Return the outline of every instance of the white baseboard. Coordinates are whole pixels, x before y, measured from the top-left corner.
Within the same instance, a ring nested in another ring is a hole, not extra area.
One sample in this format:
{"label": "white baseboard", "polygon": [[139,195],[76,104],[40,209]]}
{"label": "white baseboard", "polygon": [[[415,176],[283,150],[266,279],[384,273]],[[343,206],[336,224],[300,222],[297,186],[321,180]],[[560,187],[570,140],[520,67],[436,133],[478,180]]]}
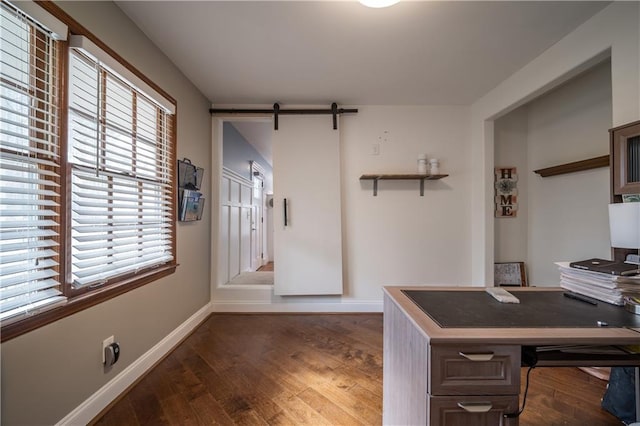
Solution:
{"label": "white baseboard", "polygon": [[203,321],[207,318],[211,311],[211,305],[207,304],[174,330],[158,343],[126,368],[56,424],[59,425],[72,425],[87,424],[92,420],[106,407],[141,377],[179,343],[183,339]]}
{"label": "white baseboard", "polygon": [[337,303],[306,303],[302,302],[288,303],[275,303],[255,301],[219,301],[211,303],[211,311],[214,312],[228,313],[232,312],[237,313],[280,313],[284,312],[291,313],[356,313],[383,312],[383,301],[368,301]]}

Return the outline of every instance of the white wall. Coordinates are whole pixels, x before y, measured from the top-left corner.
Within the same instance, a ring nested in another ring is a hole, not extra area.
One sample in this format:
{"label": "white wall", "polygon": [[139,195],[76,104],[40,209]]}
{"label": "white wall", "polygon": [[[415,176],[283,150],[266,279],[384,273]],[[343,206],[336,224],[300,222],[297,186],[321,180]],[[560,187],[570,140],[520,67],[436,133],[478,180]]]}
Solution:
{"label": "white wall", "polygon": [[640,115],[640,2],[615,2],[579,27],[472,105],[471,110],[471,128],[473,165],[472,176],[472,203],[478,209],[472,220],[472,271],[474,285],[484,285],[493,281],[494,244],[493,193],[494,130],[493,120],[539,96],[599,62],[607,56],[611,55],[612,91],[612,127],[636,120]]}
{"label": "white wall", "polygon": [[[210,302],[209,238],[211,222],[207,216],[200,222],[177,224],[177,260],[179,264],[176,273],[38,329],[2,343],[1,423],[8,425],[48,425],[55,424],[99,390],[185,321]],[[63,9],[175,98],[178,105],[177,125],[178,143],[177,158],[199,159],[198,164],[210,173],[210,124],[209,103],[158,49],[129,20],[112,2],[70,2],[61,4]],[[121,345],[122,352],[119,361],[109,373],[103,371],[101,352],[102,340],[112,334]],[[211,189],[206,181],[203,190],[206,194]]]}
{"label": "white wall", "polygon": [[530,263],[528,256],[528,218],[529,200],[528,185],[531,171],[527,159],[527,142],[528,106],[523,106],[496,120],[495,125],[495,167],[516,167],[518,176],[517,189],[517,213],[515,217],[501,218],[495,218],[495,239],[494,254],[496,262],[512,262],[525,261],[529,267]]}
{"label": "white wall", "polygon": [[[361,107],[358,115],[351,120],[345,119],[343,131],[343,223],[345,230],[345,268],[347,276],[347,288],[354,297],[380,298],[382,285],[467,285],[470,280],[468,241],[470,234],[469,224],[472,211],[469,194],[471,161],[468,129],[469,111],[467,107],[447,106],[419,107]],[[425,197],[419,197],[419,183],[415,181],[381,181],[378,185],[378,197],[372,197],[372,181],[358,181],[359,175],[369,173],[412,173],[417,171],[417,156],[423,153],[440,160],[440,171],[450,176],[439,181],[425,182]],[[370,155],[372,145],[385,130],[388,141],[382,143],[380,156]]]}
{"label": "white wall", "polygon": [[559,275],[553,262],[579,260],[593,257],[610,258],[607,206],[609,200],[609,168],[603,168],[543,178],[533,173],[533,170],[604,155],[609,152],[608,130],[611,126],[611,66],[608,60],[561,86],[500,118],[495,123],[495,156],[497,165],[517,165],[519,172],[519,204],[518,217],[513,219],[495,218],[495,245],[496,261],[515,261],[522,260],[526,262],[531,286],[558,285]]}
{"label": "white wall", "polygon": [[[594,257],[610,259],[610,250],[607,206],[609,202],[610,173],[608,168],[601,168],[545,178],[529,174],[529,258],[531,283],[537,285],[559,285],[559,274],[553,262],[582,260]],[[529,171],[556,165],[609,154],[609,139],[608,130],[611,126],[611,72],[610,63],[606,62],[593,70],[532,103],[529,109],[528,138]]]}
{"label": "white wall", "polygon": [[[212,299],[215,310],[364,310],[381,310],[382,286],[407,284],[426,285],[464,285],[470,283],[470,270],[468,266],[471,206],[469,193],[471,160],[468,134],[469,112],[468,107],[452,106],[421,107],[401,106],[358,106],[359,113],[340,117],[341,144],[342,205],[344,293],[343,297],[274,297],[269,290],[236,290],[212,285]],[[425,197],[419,197],[419,181],[379,181],[378,197],[372,197],[372,181],[359,181],[360,175],[370,173],[415,173],[417,169],[417,156],[422,153],[440,159],[441,172],[451,175],[439,181],[425,182]],[[371,145],[381,141],[380,156],[371,155]],[[222,120],[214,120],[214,141],[219,141],[217,124]]]}

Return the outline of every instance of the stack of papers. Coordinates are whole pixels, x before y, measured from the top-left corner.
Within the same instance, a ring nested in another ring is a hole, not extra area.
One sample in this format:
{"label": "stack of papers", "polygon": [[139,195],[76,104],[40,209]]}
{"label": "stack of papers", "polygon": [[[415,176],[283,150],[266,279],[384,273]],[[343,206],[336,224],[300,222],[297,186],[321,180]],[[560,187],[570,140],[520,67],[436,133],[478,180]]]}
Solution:
{"label": "stack of papers", "polygon": [[621,276],[598,272],[579,269],[570,267],[569,262],[557,262],[560,271],[561,277],[560,283],[561,287],[576,293],[609,303],[622,306],[626,300],[637,298],[640,300],[640,276]]}
{"label": "stack of papers", "polygon": [[622,291],[625,303],[631,305],[640,305],[640,275],[634,275],[636,276],[621,277],[617,277],[618,288]]}

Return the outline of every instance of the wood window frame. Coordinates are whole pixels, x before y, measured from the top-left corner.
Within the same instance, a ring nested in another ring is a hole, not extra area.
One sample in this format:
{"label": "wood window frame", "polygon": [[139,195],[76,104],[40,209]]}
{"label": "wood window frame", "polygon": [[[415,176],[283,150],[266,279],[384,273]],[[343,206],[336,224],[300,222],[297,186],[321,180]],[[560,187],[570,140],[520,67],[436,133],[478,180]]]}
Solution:
{"label": "wood window frame", "polygon": [[[71,285],[71,274],[68,266],[71,258],[71,246],[69,226],[71,222],[71,168],[68,163],[68,129],[67,125],[68,113],[68,77],[69,73],[68,42],[60,41],[57,61],[59,82],[58,95],[59,121],[58,127],[60,143],[61,206],[57,209],[60,213],[59,262],[59,271],[64,295],[70,299],[64,305],[3,325],[1,331],[1,341],[3,342],[91,307],[132,290],[148,284],[174,273],[177,267],[176,216],[176,164],[177,108],[175,113],[166,117],[172,123],[158,122],[158,126],[169,126],[171,133],[168,138],[170,155],[174,159],[169,164],[173,190],[170,195],[171,211],[171,248],[173,260],[153,269],[137,274],[133,272],[119,277],[98,288],[73,289]],[[177,107],[177,101],[134,67],[53,2],[47,1],[35,1],[38,5],[67,25],[70,33],[85,36]]]}

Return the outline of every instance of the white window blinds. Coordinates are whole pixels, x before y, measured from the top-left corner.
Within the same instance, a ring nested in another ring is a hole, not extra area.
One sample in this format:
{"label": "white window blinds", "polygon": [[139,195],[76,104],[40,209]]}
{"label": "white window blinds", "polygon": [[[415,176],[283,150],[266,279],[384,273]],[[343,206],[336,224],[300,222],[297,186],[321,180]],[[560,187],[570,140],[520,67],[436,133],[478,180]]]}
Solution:
{"label": "white window blinds", "polygon": [[160,103],[146,94],[86,50],[70,49],[69,73],[69,145],[68,160],[71,167],[72,236],[72,259],[71,271],[74,287],[98,285],[116,277],[143,272],[173,260],[171,227],[173,219],[172,194],[172,173],[174,165],[171,140],[173,117]]}
{"label": "white window blinds", "polygon": [[58,248],[59,244],[60,162],[58,102],[57,96],[59,83],[57,77],[58,45],[50,32],[9,4],[2,2],[0,13],[0,222],[0,321],[13,320],[65,302],[60,287]]}

